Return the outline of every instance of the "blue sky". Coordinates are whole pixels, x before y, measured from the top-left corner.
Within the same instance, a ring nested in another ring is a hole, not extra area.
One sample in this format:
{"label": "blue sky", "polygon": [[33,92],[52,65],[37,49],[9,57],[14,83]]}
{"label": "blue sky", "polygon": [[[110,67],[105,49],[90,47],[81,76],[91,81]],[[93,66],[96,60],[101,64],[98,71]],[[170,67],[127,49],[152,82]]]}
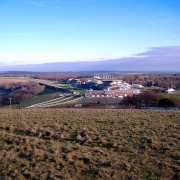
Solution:
{"label": "blue sky", "polygon": [[166,52],[171,51],[172,47],[180,47],[180,0],[0,0],[0,64],[18,64],[41,63],[54,62],[77,61],[87,61],[113,59],[135,56],[141,54],[147,54],[146,51],[160,47],[166,47]]}

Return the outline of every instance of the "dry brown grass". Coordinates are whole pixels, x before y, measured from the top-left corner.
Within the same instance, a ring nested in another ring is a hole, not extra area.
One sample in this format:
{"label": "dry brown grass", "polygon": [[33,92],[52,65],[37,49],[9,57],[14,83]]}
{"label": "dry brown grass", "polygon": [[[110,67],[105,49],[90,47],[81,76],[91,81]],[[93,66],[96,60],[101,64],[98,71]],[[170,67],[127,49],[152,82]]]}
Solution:
{"label": "dry brown grass", "polygon": [[0,85],[5,84],[11,83],[24,82],[28,82],[30,81],[26,78],[22,77],[0,77]]}
{"label": "dry brown grass", "polygon": [[64,109],[40,109],[38,110],[0,110],[0,179],[79,179],[115,179],[178,179],[180,168],[180,133],[180,111],[159,111],[137,110],[108,110]]}

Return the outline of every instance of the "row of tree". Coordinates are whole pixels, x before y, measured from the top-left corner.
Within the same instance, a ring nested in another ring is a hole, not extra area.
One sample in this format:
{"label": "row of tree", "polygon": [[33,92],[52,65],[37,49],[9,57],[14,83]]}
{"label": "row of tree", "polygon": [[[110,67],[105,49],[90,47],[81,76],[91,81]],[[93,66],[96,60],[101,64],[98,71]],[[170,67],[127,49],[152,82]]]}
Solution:
{"label": "row of tree", "polygon": [[157,86],[165,88],[172,87],[179,89],[180,87],[180,75],[178,74],[172,74],[156,75],[138,74],[133,74],[131,75],[120,75],[116,76],[116,78],[121,79],[131,84],[134,83],[140,84],[144,86]]}
{"label": "row of tree", "polygon": [[131,106],[136,106],[137,108],[144,107],[154,106],[167,107],[175,107],[180,106],[180,103],[178,99],[172,98],[164,98],[162,94],[160,93],[155,93],[151,91],[146,91],[148,92],[145,92],[140,95],[135,95],[131,97],[127,97],[123,98],[123,99],[120,103],[120,105]]}

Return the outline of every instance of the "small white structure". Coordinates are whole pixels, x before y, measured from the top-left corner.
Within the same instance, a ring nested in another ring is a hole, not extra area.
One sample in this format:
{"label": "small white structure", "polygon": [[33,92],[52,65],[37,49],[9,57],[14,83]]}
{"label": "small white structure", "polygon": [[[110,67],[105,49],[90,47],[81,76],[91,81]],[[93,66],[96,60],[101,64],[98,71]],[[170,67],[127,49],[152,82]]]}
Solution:
{"label": "small white structure", "polygon": [[95,90],[89,89],[91,90],[86,90],[85,97],[89,98],[104,97],[109,97],[113,98],[118,97],[123,98],[121,97],[131,96],[133,95],[133,91],[132,89],[124,90],[119,89],[113,90],[112,90],[109,88],[102,90]]}
{"label": "small white structure", "polygon": [[71,82],[74,78],[70,78],[66,81],[69,85]]}
{"label": "small white structure", "polygon": [[175,90],[172,88],[170,88],[164,91],[167,93],[173,93]]}
{"label": "small white structure", "polygon": [[142,92],[138,89],[134,89],[136,90],[133,90],[133,94],[136,95],[142,94],[140,93]]}
{"label": "small white structure", "polygon": [[142,85],[138,84],[132,84],[132,86],[130,87],[135,88],[142,89],[144,87]]}
{"label": "small white structure", "polygon": [[118,85],[123,83],[122,80],[114,80],[109,84],[112,85]]}

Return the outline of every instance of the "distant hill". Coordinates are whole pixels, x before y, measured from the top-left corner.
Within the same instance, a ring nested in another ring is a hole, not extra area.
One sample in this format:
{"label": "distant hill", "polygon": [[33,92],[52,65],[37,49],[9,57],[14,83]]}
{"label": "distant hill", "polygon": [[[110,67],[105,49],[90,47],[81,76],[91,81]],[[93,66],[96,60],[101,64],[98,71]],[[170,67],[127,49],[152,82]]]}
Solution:
{"label": "distant hill", "polygon": [[17,71],[40,72],[78,72],[83,71],[87,72],[104,71],[119,71],[124,72],[141,71],[169,71],[174,72],[172,71],[180,72],[180,46],[164,46],[162,47],[153,47],[142,53],[136,54],[132,57],[115,59],[109,59],[98,61],[90,61],[64,62],[44,63],[40,64],[36,64],[14,65],[6,65],[0,64],[0,71]]}
{"label": "distant hill", "polygon": [[15,65],[0,66],[0,71],[20,71],[41,72],[65,72],[70,71],[74,72],[81,71],[180,71],[180,57],[174,57],[172,58],[168,56],[169,57],[158,57],[154,56],[156,57],[134,57],[128,58],[114,59],[98,61],[68,62],[59,62],[51,63],[37,64]]}

